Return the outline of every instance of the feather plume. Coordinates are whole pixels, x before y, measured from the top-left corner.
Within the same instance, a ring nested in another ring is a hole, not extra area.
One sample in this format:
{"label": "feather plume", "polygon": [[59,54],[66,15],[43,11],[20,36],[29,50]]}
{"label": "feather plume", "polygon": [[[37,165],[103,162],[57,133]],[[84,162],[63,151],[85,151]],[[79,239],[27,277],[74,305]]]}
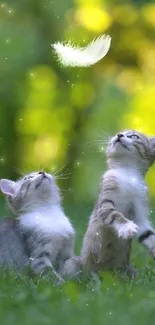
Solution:
{"label": "feather plume", "polygon": [[112,38],[108,35],[103,35],[93,40],[88,46],[84,47],[76,47],[69,42],[70,43],[64,44],[59,42],[51,45],[54,49],[58,57],[59,62],[64,66],[70,66],[74,67],[76,66],[81,67],[85,67],[90,66],[96,63],[100,60],[107,54],[110,47],[111,39]]}

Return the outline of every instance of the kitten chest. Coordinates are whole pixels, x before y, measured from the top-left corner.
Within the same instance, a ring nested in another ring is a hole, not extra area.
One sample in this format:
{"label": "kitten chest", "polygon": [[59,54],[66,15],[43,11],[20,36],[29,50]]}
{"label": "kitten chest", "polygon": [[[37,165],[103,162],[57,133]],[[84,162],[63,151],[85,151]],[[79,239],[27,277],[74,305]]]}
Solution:
{"label": "kitten chest", "polygon": [[119,183],[119,189],[117,193],[116,194],[117,197],[115,198],[116,206],[117,210],[122,213],[127,217],[129,218],[133,218],[130,215],[134,213],[134,206],[141,204],[141,202],[147,201],[147,191],[148,193],[147,187],[144,181],[140,179],[135,175],[131,174],[126,175],[122,174],[123,175],[119,175],[118,179]]}

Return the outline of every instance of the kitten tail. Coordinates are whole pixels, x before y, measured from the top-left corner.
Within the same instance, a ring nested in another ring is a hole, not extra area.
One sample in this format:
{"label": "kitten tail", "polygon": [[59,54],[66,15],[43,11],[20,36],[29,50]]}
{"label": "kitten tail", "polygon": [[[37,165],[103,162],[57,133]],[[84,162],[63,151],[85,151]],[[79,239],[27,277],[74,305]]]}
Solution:
{"label": "kitten tail", "polygon": [[74,66],[85,67],[90,66],[96,63],[100,60],[108,53],[110,46],[111,41],[111,37],[108,35],[102,35],[95,40],[95,38],[88,46],[81,48],[83,47],[76,47],[69,42],[66,45],[59,42],[51,45],[54,49],[58,57],[59,62],[64,66],[69,66],[76,67]]}

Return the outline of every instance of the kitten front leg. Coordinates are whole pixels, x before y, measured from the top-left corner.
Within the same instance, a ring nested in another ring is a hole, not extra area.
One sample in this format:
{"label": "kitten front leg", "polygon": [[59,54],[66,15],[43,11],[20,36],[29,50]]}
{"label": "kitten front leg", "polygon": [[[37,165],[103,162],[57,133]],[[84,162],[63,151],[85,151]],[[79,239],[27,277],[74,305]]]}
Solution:
{"label": "kitten front leg", "polygon": [[115,212],[114,214],[113,212],[112,219],[113,220],[111,224],[111,225],[117,234],[119,238],[120,237],[124,239],[129,239],[131,238],[137,233],[138,227],[134,222],[125,218],[121,213]]}
{"label": "kitten front leg", "polygon": [[92,215],[92,220],[89,224],[88,229],[84,237],[82,250],[81,254],[82,260],[82,265],[84,265],[84,269],[90,269],[88,270],[94,269],[94,266],[97,265],[97,268],[103,268],[103,266],[100,267],[99,264],[102,264],[102,257],[99,256],[102,251],[103,243],[103,235],[106,228],[112,229],[118,237],[122,238],[128,241],[137,233],[138,227],[133,221],[129,220],[116,210],[109,207],[109,209],[105,203],[104,208],[98,209],[95,215]]}
{"label": "kitten front leg", "polygon": [[58,282],[59,283],[60,283],[64,282],[63,278],[57,273],[50,260],[48,257],[44,256],[45,257],[30,257],[31,262],[30,265],[30,269],[33,274],[39,275],[43,276],[47,274],[50,274],[51,271],[52,273],[55,277]]}
{"label": "kitten front leg", "polygon": [[103,226],[111,227],[116,233],[118,237],[120,237],[124,239],[129,239],[131,238],[137,233],[138,227],[134,222],[124,217],[125,216],[116,209],[116,208],[117,207],[119,202],[121,206],[122,204],[122,197],[119,185],[117,178],[111,175],[112,176],[104,177],[103,180],[101,188],[101,189],[96,208],[96,219],[100,220],[100,222],[103,222]]}
{"label": "kitten front leg", "polygon": [[74,253],[74,238],[72,237],[68,237],[70,238],[64,239],[62,248],[61,253],[57,262],[58,266],[58,270],[62,277],[66,280],[76,279],[81,272],[81,268],[82,266],[81,261],[81,257],[79,256],[75,256]]}
{"label": "kitten front leg", "polygon": [[81,257],[79,256],[74,256],[65,261],[65,263],[63,268],[61,272],[61,276],[62,275],[64,279],[70,280],[74,279],[78,279],[82,272],[82,266]]}
{"label": "kitten front leg", "polygon": [[151,255],[152,255],[153,259],[155,259],[155,230],[151,229],[149,228],[151,227],[147,227],[145,231],[141,233],[139,237],[138,238],[139,242],[145,247],[146,247]]}
{"label": "kitten front leg", "polygon": [[57,251],[53,246],[50,238],[40,238],[40,236],[36,237],[32,235],[30,235],[28,239],[28,243],[31,248],[30,253],[30,269],[33,274],[44,276],[48,273],[49,275],[51,271],[53,275],[54,275],[58,282],[59,283],[65,282],[64,281],[61,276],[57,273],[53,265],[54,265],[56,258],[58,252]]}
{"label": "kitten front leg", "polygon": [[137,232],[138,231],[138,227],[133,221],[129,220],[123,216],[123,214],[114,209],[114,205],[112,209],[112,202],[109,202],[110,205],[111,203],[111,207],[108,206],[108,203],[98,210],[98,216],[103,222],[103,226],[111,227],[115,232],[118,236],[124,239],[129,239],[133,237]]}
{"label": "kitten front leg", "polygon": [[155,259],[155,229],[153,229],[152,225],[149,219],[149,211],[147,201],[144,197],[143,201],[137,202],[136,201],[135,208],[135,221],[139,228],[136,236],[139,242],[140,243],[145,247],[146,247],[154,259]]}
{"label": "kitten front leg", "polygon": [[138,270],[134,267],[131,265],[127,265],[123,267],[119,270],[122,275],[126,275],[133,280],[136,279],[137,275],[138,277]]}

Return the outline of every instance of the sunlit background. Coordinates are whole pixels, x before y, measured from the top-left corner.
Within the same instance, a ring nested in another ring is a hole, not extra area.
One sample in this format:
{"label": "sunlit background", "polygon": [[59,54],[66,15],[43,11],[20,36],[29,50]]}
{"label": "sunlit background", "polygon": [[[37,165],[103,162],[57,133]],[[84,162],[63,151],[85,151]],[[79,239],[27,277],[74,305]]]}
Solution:
{"label": "sunlit background", "polygon": [[[137,1],[93,0],[51,0],[9,0],[0,3],[0,177],[15,179],[19,177],[20,173],[43,169],[57,174],[57,181],[60,187],[66,212],[73,221],[80,220],[77,224],[77,228],[86,227],[86,221],[94,204],[99,188],[101,175],[106,169],[105,147],[108,137],[125,128],[133,128],[151,135],[155,135],[155,32],[155,5],[148,0]],[[102,33],[108,34],[113,38],[109,54],[100,62],[90,68],[66,68],[60,67],[52,50],[51,44],[57,41],[71,40],[76,44],[83,46]],[[149,187],[151,209],[153,209],[155,190],[155,168],[148,173],[147,180]]]}

